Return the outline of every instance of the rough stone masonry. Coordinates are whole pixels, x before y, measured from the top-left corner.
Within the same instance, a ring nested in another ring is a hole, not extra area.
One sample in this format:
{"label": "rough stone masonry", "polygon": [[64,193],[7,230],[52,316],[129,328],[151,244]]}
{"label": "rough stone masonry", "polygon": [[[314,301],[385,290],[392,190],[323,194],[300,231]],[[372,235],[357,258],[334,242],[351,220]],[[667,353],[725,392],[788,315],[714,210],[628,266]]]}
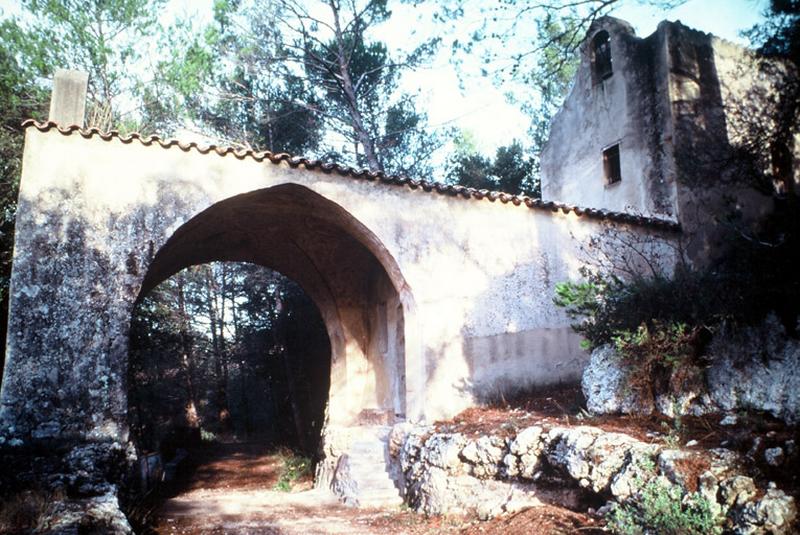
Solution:
{"label": "rough stone masonry", "polygon": [[[81,129],[82,117],[73,116],[74,125],[27,123],[11,289],[7,362],[2,387],[2,441],[19,443],[62,440],[126,442],[128,330],[136,299],[184,266],[216,260],[249,261],[275,269],[298,281],[319,307],[331,341],[332,359],[329,416],[332,426],[358,423],[362,414],[384,413],[387,421],[423,421],[452,415],[494,392],[533,385],[577,380],[587,358],[563,313],[552,304],[554,283],[578,276],[584,246],[608,230],[653,238],[653,243],[666,243],[678,236],[673,222],[577,208],[507,195],[369,173],[285,156]],[[65,100],[55,82],[54,117]]]}

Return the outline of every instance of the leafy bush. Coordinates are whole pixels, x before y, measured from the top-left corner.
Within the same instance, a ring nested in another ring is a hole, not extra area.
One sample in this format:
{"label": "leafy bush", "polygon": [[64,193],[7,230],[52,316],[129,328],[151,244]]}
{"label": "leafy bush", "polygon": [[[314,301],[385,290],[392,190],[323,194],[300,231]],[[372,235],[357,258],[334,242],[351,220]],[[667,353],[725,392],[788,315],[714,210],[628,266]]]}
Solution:
{"label": "leafy bush", "polygon": [[204,442],[212,443],[218,441],[218,436],[214,433],[202,427],[200,431],[201,441]]}
{"label": "leafy bush", "polygon": [[721,321],[721,315],[711,311],[723,307],[709,307],[709,299],[701,302],[707,295],[692,299],[682,292],[689,291],[699,292],[700,281],[689,281],[689,274],[683,274],[671,279],[656,277],[652,279],[637,278],[627,283],[612,277],[589,276],[588,281],[577,283],[568,282],[557,285],[555,303],[565,308],[573,318],[583,318],[572,327],[584,337],[583,344],[586,350],[612,342],[630,370],[628,388],[650,398],[660,389],[681,391],[684,382],[691,379],[694,363],[698,359],[710,337],[704,322]]}
{"label": "leafy bush", "polygon": [[28,490],[0,500],[0,533],[33,533],[44,527],[43,522],[52,512],[54,503],[64,497],[59,493],[53,493]]}
{"label": "leafy bush", "polygon": [[797,318],[800,311],[800,278],[786,276],[796,264],[796,252],[800,246],[800,215],[785,208],[776,211],[764,224],[762,235],[749,236],[740,231],[732,233],[727,251],[708,267],[694,269],[686,262],[680,262],[672,274],[652,270],[650,278],[627,270],[627,281],[615,275],[613,262],[603,271],[582,270],[583,281],[556,284],[554,301],[574,319],[573,329],[582,335],[584,349],[592,349],[607,344],[614,344],[631,373],[628,388],[644,395],[680,392],[697,385],[702,379],[706,346],[713,332],[723,325],[752,325],[762,321],[771,312],[776,311],[789,335],[797,335]]}
{"label": "leafy bush", "polygon": [[312,469],[313,465],[310,458],[299,455],[289,452],[281,452],[279,455],[283,461],[282,472],[275,487],[277,491],[290,492],[294,484],[299,481],[308,478],[312,475]]}
{"label": "leafy bush", "polygon": [[646,323],[642,323],[635,331],[621,331],[614,338],[614,343],[618,351],[629,358],[646,365],[651,363],[652,356],[657,356],[659,363],[673,368],[685,362],[694,356],[693,342],[694,334],[684,323],[672,323],[664,324],[656,320],[650,328]]}
{"label": "leafy bush", "polygon": [[653,398],[655,394],[666,391],[673,392],[682,392],[687,387],[695,386],[700,369],[697,365],[708,338],[703,328],[689,328],[685,323],[675,323],[663,324],[656,320],[651,328],[644,322],[636,330],[619,332],[614,338],[614,343],[619,354],[630,370],[627,387],[632,390]]}
{"label": "leafy bush", "polygon": [[624,504],[615,504],[607,517],[607,527],[614,533],[625,535],[655,534],[664,535],[721,534],[722,530],[721,526],[723,519],[708,500],[697,492],[684,495],[680,487],[671,485],[660,479],[653,479],[645,484],[637,496]]}
{"label": "leafy bush", "polygon": [[[687,335],[697,337],[724,322],[753,325],[761,321],[771,312],[776,312],[790,335],[797,335],[797,318],[800,313],[800,278],[789,276],[797,266],[797,252],[800,248],[800,205],[787,199],[776,203],[774,212],[763,221],[758,234],[731,223],[726,245],[713,263],[705,267],[695,268],[686,261],[680,262],[672,274],[653,270],[651,276],[637,275],[629,271],[626,281],[613,274],[617,263],[624,263],[624,258],[612,259],[604,271],[582,269],[583,281],[556,284],[554,303],[565,308],[570,316],[578,320],[572,327],[584,337],[586,349],[614,342],[621,336],[633,339],[643,326],[652,334],[661,331],[666,335],[673,325],[683,325]],[[596,244],[587,254],[599,253]],[[694,339],[702,345],[703,339]]]}
{"label": "leafy bush", "polygon": [[717,272],[680,269],[671,278],[662,275],[649,278],[641,276],[625,281],[613,276],[602,276],[584,271],[585,282],[564,282],[556,285],[555,305],[564,307],[571,317],[579,320],[572,327],[586,339],[586,348],[594,348],[604,344],[611,343],[622,337],[632,341],[643,328],[652,334],[667,328],[666,334],[676,325],[683,325],[687,333],[703,327],[712,326],[726,320],[747,320],[746,315],[753,309],[745,307],[747,297],[740,291],[731,291],[730,287],[742,285],[745,281],[733,280],[732,276]]}

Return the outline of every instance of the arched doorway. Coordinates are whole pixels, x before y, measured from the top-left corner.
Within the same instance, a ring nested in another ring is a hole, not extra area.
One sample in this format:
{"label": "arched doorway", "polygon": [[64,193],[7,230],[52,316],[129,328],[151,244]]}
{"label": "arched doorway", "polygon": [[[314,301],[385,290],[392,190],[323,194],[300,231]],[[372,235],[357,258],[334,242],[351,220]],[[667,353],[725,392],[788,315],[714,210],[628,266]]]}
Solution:
{"label": "arched doorway", "polygon": [[387,423],[405,418],[406,408],[404,309],[408,291],[394,261],[372,234],[339,206],[307,188],[290,183],[243,194],[218,202],[190,219],[175,230],[160,250],[155,251],[141,288],[140,297],[174,274],[187,267],[214,261],[251,262],[280,272],[298,283],[318,308],[329,337],[331,349],[331,367],[328,417],[330,424],[351,425],[365,421]]}
{"label": "arched doorway", "polygon": [[313,459],[317,454],[328,396],[330,375],[330,343],[319,311],[310,299],[293,280],[261,266],[247,263],[215,262],[184,269],[159,285],[137,303],[131,324],[128,383],[128,419],[132,438],[139,451],[160,451],[165,458],[174,458],[175,448],[195,446],[201,443],[257,443],[272,448],[288,448]]}

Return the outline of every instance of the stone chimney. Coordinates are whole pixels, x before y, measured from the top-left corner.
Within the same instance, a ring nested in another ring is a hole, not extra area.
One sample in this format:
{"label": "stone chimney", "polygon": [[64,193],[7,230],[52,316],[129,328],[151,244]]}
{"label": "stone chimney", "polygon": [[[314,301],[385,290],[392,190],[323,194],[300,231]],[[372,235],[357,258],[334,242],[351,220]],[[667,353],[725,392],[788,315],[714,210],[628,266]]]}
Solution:
{"label": "stone chimney", "polygon": [[49,115],[49,120],[62,126],[77,125],[82,128],[84,124],[85,105],[87,90],[88,74],[80,71],[57,69],[54,76]]}

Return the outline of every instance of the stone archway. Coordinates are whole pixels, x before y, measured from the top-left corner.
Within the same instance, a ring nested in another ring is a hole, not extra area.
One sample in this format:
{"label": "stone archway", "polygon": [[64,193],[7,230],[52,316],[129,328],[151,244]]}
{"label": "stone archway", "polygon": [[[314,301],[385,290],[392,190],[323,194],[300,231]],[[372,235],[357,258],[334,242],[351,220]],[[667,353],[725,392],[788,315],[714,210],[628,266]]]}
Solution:
{"label": "stone archway", "polygon": [[379,245],[372,236],[341,208],[305,187],[292,184],[285,184],[235,196],[218,202],[193,217],[176,229],[155,255],[143,279],[140,295],[144,295],[165,279],[188,266],[214,261],[237,261],[258,264],[280,272],[297,282],[317,305],[326,327],[331,344],[331,384],[329,396],[329,419],[332,424],[349,425],[367,419],[389,423],[405,417],[405,364],[403,305],[397,287],[403,288],[403,280],[396,280],[399,272],[387,253],[380,260],[363,242]]}
{"label": "stone archway", "polygon": [[1,418],[15,434],[39,440],[109,440],[123,443],[128,440],[127,409],[128,330],[137,297],[186,266],[216,260],[247,261],[275,269],[299,283],[321,311],[332,346],[328,422],[336,426],[350,426],[365,420],[387,422],[405,418],[408,395],[405,381],[406,345],[409,339],[408,317],[415,313],[410,291],[396,262],[378,238],[343,207],[307,186],[289,182],[253,189],[227,187],[228,195],[219,195],[218,182],[198,179],[195,184],[161,178],[142,184],[141,197],[130,200],[114,196],[114,202],[125,202],[127,212],[103,211],[93,206],[79,184],[70,189],[50,187],[39,199],[22,190],[20,205],[23,215],[16,231],[26,234],[15,261],[14,336],[9,337],[9,366],[3,380]]}

